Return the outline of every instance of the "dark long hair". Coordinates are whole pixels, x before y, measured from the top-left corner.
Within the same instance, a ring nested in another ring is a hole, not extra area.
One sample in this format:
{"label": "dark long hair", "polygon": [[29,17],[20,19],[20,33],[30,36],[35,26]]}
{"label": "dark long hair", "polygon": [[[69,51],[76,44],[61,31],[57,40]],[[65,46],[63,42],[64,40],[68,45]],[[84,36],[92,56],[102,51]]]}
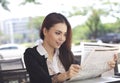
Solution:
{"label": "dark long hair", "polygon": [[46,28],[48,30],[53,26],[58,23],[65,23],[67,26],[67,34],[65,42],[63,43],[59,49],[60,53],[59,51],[59,56],[60,60],[62,63],[66,71],[67,71],[72,63],[74,63],[74,59],[73,54],[71,51],[71,45],[72,31],[71,26],[67,19],[66,18],[66,17],[59,13],[51,13],[47,15],[44,20],[40,31],[40,36],[43,41],[44,39],[43,29]]}

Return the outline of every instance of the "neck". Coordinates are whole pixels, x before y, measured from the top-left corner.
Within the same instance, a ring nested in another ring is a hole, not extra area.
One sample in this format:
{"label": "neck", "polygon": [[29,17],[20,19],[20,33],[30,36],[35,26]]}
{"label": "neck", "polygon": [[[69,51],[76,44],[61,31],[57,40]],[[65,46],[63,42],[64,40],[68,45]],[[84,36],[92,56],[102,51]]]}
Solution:
{"label": "neck", "polygon": [[48,55],[48,59],[51,60],[53,59],[54,52],[54,48],[50,47],[47,43],[43,42],[43,44],[42,44],[46,51],[47,51]]}

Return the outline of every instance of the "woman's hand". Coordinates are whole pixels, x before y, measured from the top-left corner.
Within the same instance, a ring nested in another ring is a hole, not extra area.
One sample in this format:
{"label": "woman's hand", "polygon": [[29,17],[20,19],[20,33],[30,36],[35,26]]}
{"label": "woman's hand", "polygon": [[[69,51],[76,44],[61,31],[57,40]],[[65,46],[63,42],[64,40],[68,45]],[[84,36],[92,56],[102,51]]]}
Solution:
{"label": "woman's hand", "polygon": [[112,60],[109,61],[108,64],[111,70],[112,69],[115,67],[116,62],[118,58],[118,56],[119,55],[115,54]]}
{"label": "woman's hand", "polygon": [[77,74],[79,73],[77,72],[79,72],[81,68],[80,65],[76,64],[72,64],[67,72],[61,73],[52,77],[52,83],[59,83],[57,82],[61,83],[64,82],[64,81],[69,79]]}
{"label": "woman's hand", "polygon": [[76,64],[72,64],[69,69],[66,73],[68,78],[69,79],[79,73],[80,69],[81,69],[80,65]]}

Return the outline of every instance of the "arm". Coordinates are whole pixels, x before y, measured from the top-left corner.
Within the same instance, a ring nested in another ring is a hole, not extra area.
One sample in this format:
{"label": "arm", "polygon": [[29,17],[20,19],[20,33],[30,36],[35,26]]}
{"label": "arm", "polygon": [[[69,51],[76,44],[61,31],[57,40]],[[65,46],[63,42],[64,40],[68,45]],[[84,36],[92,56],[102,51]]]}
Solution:
{"label": "arm", "polygon": [[36,58],[39,58],[35,56],[37,56],[33,49],[32,48],[28,48],[25,52],[24,55],[24,59],[27,71],[28,71],[30,78],[30,83],[42,83],[40,82],[45,83],[52,83],[51,80],[50,76],[49,75],[45,70],[43,67],[45,65],[42,63],[46,63],[44,62],[46,61],[42,62],[42,59],[41,62],[37,60],[39,59]]}
{"label": "arm", "polygon": [[52,83],[60,83],[65,81],[71,78],[77,74],[78,74],[78,73],[80,70],[80,66],[76,64],[72,64],[69,69],[69,70],[63,73],[59,73],[53,76],[52,79]]}

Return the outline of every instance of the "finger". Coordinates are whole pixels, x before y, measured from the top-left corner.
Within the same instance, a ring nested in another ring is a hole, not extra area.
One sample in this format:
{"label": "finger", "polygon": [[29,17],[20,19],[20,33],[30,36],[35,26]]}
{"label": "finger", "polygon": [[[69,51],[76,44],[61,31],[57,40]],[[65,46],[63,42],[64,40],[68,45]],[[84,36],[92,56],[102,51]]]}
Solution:
{"label": "finger", "polygon": [[114,64],[109,66],[112,68],[116,67],[115,66]]}
{"label": "finger", "polygon": [[115,61],[109,61],[108,64],[111,65],[115,65]]}
{"label": "finger", "polygon": [[115,64],[109,64],[108,63],[109,67],[110,70],[114,68],[115,66]]}
{"label": "finger", "polygon": [[115,53],[114,56],[113,60],[116,61],[117,61],[118,57],[117,53],[116,55]]}
{"label": "finger", "polygon": [[80,65],[77,64],[73,64],[72,66],[77,69],[80,69],[81,68]]}
{"label": "finger", "polygon": [[80,70],[80,68],[74,66],[74,67],[71,68],[71,72],[79,72]]}

